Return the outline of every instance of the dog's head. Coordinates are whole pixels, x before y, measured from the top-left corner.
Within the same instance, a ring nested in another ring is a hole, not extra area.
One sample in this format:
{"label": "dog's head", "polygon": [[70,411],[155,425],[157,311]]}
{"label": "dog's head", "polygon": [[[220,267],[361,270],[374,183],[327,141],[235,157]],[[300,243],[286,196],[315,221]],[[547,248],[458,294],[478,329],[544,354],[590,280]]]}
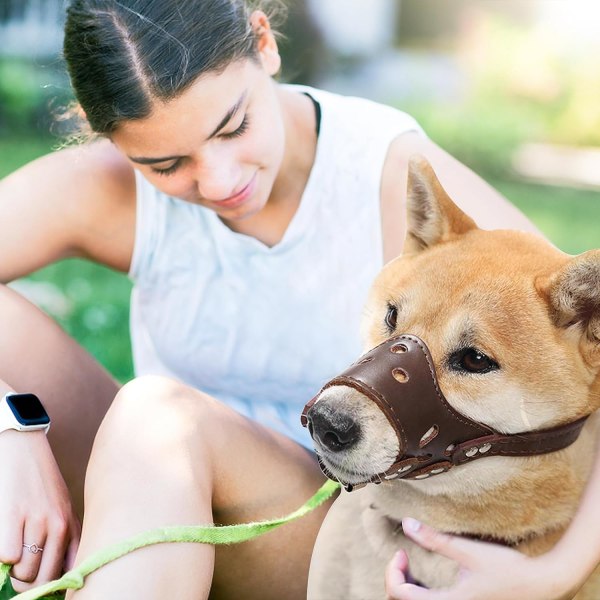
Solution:
{"label": "dog's head", "polygon": [[[371,348],[398,334],[412,334],[427,342],[439,385],[452,409],[471,420],[507,434],[544,429],[566,423],[591,413],[600,405],[600,251],[591,251],[576,257],[567,256],[536,235],[513,231],[483,231],[453,203],[441,186],[428,162],[419,157],[410,162],[408,186],[408,232],[403,255],[385,266],[372,287],[363,324],[367,348]],[[308,413],[310,430],[324,466],[342,483],[359,483],[385,471],[396,461],[400,446],[399,438],[387,415],[358,389],[343,384],[330,386],[322,391]],[[412,410],[419,411],[417,398]]]}

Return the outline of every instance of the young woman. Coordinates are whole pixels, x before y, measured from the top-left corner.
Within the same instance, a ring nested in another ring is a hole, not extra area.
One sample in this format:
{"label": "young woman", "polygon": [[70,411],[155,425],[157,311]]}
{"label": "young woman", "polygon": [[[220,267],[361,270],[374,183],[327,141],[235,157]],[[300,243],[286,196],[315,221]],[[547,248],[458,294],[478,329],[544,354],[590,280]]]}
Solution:
{"label": "young woman", "polygon": [[[7,178],[0,184],[1,280],[8,281],[65,256],[83,256],[130,274],[135,283],[131,309],[131,331],[137,379],[118,390],[108,376],[36,311],[8,290],[0,297],[3,332],[1,374],[7,389],[39,392],[53,420],[48,443],[41,432],[0,433],[0,449],[7,465],[0,477],[0,521],[0,560],[14,564],[12,574],[26,586],[58,575],[65,559],[70,564],[79,539],[76,511],[81,512],[81,486],[86,465],[85,514],[79,557],[141,531],[164,525],[244,522],[287,514],[312,495],[323,480],[298,417],[304,404],[324,382],[360,353],[359,316],[368,285],[381,265],[402,251],[407,160],[415,152],[428,156],[446,187],[482,226],[532,228],[527,220],[482,181],[432,143],[409,116],[389,108],[304,87],[279,85],[273,78],[281,63],[267,16],[237,0],[73,0],[68,10],[64,51],[76,96],[98,141],[41,158]],[[286,598],[304,598],[312,545],[327,508],[254,541],[230,548],[180,544],[144,548],[92,574],[77,598]],[[44,548],[43,552],[31,553],[31,544]]]}

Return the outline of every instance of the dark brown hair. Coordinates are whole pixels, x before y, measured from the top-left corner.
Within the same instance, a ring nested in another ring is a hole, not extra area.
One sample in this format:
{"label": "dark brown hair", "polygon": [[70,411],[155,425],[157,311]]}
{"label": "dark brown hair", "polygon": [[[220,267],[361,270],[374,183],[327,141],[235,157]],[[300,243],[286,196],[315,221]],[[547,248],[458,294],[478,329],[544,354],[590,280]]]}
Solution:
{"label": "dark brown hair", "polygon": [[93,132],[110,135],[122,120],[142,119],[150,115],[153,99],[167,101],[180,95],[201,75],[208,72],[221,72],[232,62],[246,58],[257,59],[256,37],[249,23],[250,7],[244,0],[72,0],[67,10],[64,44],[64,54],[75,95]]}

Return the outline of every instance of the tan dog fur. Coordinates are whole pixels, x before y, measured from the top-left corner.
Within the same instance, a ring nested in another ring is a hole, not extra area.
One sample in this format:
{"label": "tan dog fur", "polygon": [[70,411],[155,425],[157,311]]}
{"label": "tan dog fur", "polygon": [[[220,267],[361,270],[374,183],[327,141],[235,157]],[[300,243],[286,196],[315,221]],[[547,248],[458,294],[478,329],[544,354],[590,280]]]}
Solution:
{"label": "tan dog fur", "polygon": [[[363,326],[367,349],[398,333],[410,333],[423,338],[432,353],[441,389],[454,409],[505,434],[540,429],[572,421],[597,409],[600,404],[600,250],[574,257],[567,256],[536,235],[512,231],[482,231],[450,201],[425,159],[413,159],[409,171],[409,231],[404,255],[385,266],[373,285]],[[488,457],[426,480],[391,481],[342,494],[331,509],[320,532],[312,559],[308,600],[359,600],[384,599],[384,568],[396,550],[403,547],[409,554],[412,575],[430,588],[449,585],[457,570],[451,561],[420,549],[403,535],[397,522],[409,515],[447,532],[489,537],[517,543],[518,549],[529,554],[539,554],[553,546],[575,513],[594,456],[598,425],[596,415],[591,416],[577,441],[565,450],[527,458]],[[388,469],[398,452],[398,439],[386,418],[376,405],[351,388],[339,386],[328,389],[319,399],[360,422],[363,434],[357,445],[334,456],[317,443],[317,450],[330,470],[343,482],[354,483]],[[479,375],[450,369],[448,356],[466,342],[498,363],[499,369]],[[600,599],[600,571],[596,570],[576,600]],[[396,328],[388,328],[385,318],[391,304],[398,309]]]}

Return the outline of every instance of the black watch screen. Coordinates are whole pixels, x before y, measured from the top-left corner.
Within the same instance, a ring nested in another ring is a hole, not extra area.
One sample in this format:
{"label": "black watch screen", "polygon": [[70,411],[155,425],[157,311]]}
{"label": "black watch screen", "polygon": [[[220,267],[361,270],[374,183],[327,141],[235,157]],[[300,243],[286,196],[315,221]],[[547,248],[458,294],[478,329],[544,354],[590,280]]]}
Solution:
{"label": "black watch screen", "polygon": [[6,402],[11,409],[15,417],[19,423],[25,426],[40,425],[46,425],[50,424],[50,419],[42,404],[37,396],[29,393],[23,394],[10,394],[5,396]]}

